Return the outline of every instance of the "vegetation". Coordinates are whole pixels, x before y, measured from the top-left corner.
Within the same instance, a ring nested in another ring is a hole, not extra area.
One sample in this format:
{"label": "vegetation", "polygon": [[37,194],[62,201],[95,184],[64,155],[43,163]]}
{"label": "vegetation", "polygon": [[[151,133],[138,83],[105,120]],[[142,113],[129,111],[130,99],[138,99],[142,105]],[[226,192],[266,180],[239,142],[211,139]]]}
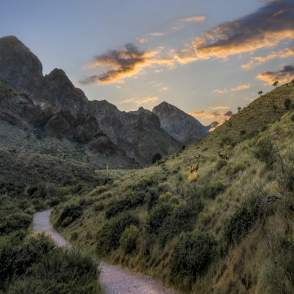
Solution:
{"label": "vegetation", "polygon": [[[42,209],[51,204],[51,198],[52,194],[47,191],[55,191],[56,187],[49,189],[44,189],[45,185],[28,186],[24,190],[2,183],[2,194],[0,196],[0,293],[16,294],[29,293],[37,294],[42,293],[74,293],[78,294],[87,293],[102,293],[97,280],[99,274],[96,263],[92,258],[85,256],[77,251],[67,251],[56,247],[53,242],[43,235],[34,235],[30,233],[30,228],[34,212],[40,208],[42,200]],[[65,194],[73,189],[64,187],[58,189],[62,199],[66,199]]]}
{"label": "vegetation", "polygon": [[[54,218],[58,220],[63,214],[66,207],[74,202],[81,206],[82,214],[65,227],[58,223],[58,229],[68,237],[75,236],[74,243],[90,250],[112,262],[120,263],[158,277],[168,284],[184,289],[190,293],[247,293],[251,291],[258,293],[290,293],[294,290],[293,277],[293,224],[290,220],[294,204],[293,200],[294,162],[293,154],[294,142],[293,113],[290,107],[285,107],[286,99],[294,100],[294,86],[290,84],[275,88],[273,92],[262,96],[241,111],[199,143],[193,146],[187,147],[181,152],[142,170],[126,171],[118,176],[110,173],[112,181],[87,192],[56,209]],[[200,167],[195,174],[191,175],[191,165],[196,164]],[[290,256],[287,260],[281,256]]]}

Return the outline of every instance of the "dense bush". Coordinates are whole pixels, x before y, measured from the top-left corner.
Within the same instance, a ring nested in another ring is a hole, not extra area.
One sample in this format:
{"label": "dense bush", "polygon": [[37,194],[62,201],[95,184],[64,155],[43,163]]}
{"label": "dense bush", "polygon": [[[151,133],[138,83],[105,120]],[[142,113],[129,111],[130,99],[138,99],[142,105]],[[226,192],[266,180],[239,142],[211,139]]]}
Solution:
{"label": "dense bush", "polygon": [[194,233],[183,233],[177,243],[171,258],[171,274],[173,278],[179,277],[179,278],[183,277],[188,278],[195,280],[205,271],[214,258],[216,245],[215,241],[208,234],[199,233],[194,232]]}
{"label": "dense bush", "polygon": [[163,224],[166,218],[170,216],[172,214],[173,208],[169,203],[160,203],[157,205],[151,210],[146,223],[146,229],[147,233],[152,234],[157,234],[159,230],[159,229]]}
{"label": "dense bush", "polygon": [[23,276],[34,263],[40,262],[44,255],[45,255],[52,251],[55,247],[53,243],[49,241],[47,237],[41,236],[37,238],[31,238],[27,240],[23,243],[18,243],[14,241],[8,241],[1,245],[0,250],[0,289],[4,289],[5,286],[13,279]]}
{"label": "dense bush", "polygon": [[133,225],[130,225],[132,226],[126,228],[121,236],[120,241],[120,246],[124,251],[127,254],[131,253],[135,250],[137,249],[137,243],[139,235],[139,231],[137,227]]}
{"label": "dense bush", "polygon": [[66,227],[68,226],[76,220],[81,217],[83,212],[82,207],[78,204],[71,204],[65,207],[64,207],[56,222],[56,224],[57,226]]}
{"label": "dense bush", "polygon": [[1,247],[0,252],[0,260],[1,264],[0,273],[0,291],[2,290],[6,293],[12,294],[33,293],[31,294],[44,293],[62,293],[66,294],[75,293],[100,293],[97,282],[97,278],[98,274],[96,265],[91,258],[85,257],[79,253],[74,251],[65,251],[55,247],[53,243],[43,236],[35,238],[30,238],[23,243],[13,244],[9,242]]}
{"label": "dense bush", "polygon": [[228,221],[225,227],[225,237],[227,245],[233,244],[237,244],[249,231],[254,225],[258,219],[260,211],[260,201],[257,197],[249,200],[242,205],[233,215]]}
{"label": "dense bush", "polygon": [[257,144],[254,150],[254,153],[257,159],[266,163],[267,167],[272,167],[273,164],[275,160],[276,152],[275,148],[270,138],[268,137],[264,137],[257,141]]}
{"label": "dense bush", "polygon": [[289,149],[284,156],[279,155],[278,158],[279,159],[277,163],[277,175],[278,181],[282,189],[288,191],[293,192],[294,190],[294,151],[293,149]]}
{"label": "dense bush", "polygon": [[123,213],[118,216],[111,219],[104,224],[104,225],[99,231],[97,235],[97,251],[100,255],[104,255],[108,253],[113,250],[118,248],[120,239],[122,234],[127,227],[131,225],[136,225],[138,224],[138,220],[133,216],[132,215],[127,213]]}
{"label": "dense bush", "polygon": [[11,214],[4,217],[0,217],[0,235],[4,234],[8,234],[17,230],[22,230],[22,229],[26,230],[30,225],[32,220],[32,216],[28,214],[20,212],[16,212],[16,213]]}
{"label": "dense bush", "polygon": [[106,218],[110,218],[124,211],[134,208],[144,204],[144,201],[145,197],[144,193],[139,192],[136,194],[132,194],[120,200],[113,201],[109,206],[105,212]]}
{"label": "dense bush", "polygon": [[175,238],[178,234],[182,232],[186,232],[192,230],[197,218],[198,212],[193,209],[193,207],[189,206],[180,206],[175,208],[169,216],[166,217],[158,231],[159,240],[161,244],[161,245],[165,245],[166,242],[171,239]]}
{"label": "dense bush", "polygon": [[204,185],[200,188],[201,192],[201,194],[204,198],[215,199],[215,197],[219,194],[223,193],[225,191],[225,187],[223,183],[219,182],[208,182],[208,183]]}
{"label": "dense bush", "polygon": [[284,106],[286,110],[290,110],[292,106],[292,102],[291,99],[287,98],[286,100],[285,98],[284,105]]}

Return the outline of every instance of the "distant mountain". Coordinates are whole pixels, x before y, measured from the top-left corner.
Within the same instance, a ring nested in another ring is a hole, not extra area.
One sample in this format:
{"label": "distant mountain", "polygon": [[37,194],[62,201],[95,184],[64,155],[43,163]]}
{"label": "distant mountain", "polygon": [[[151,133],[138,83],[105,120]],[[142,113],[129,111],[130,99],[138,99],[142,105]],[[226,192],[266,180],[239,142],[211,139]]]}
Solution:
{"label": "distant mountain", "polygon": [[53,155],[91,163],[102,169],[107,164],[111,167],[134,167],[150,164],[157,153],[163,156],[176,152],[181,148],[182,144],[162,128],[159,118],[153,113],[142,108],[137,111],[129,112],[121,112],[113,105],[105,101],[89,101],[82,90],[75,87],[62,69],[55,69],[45,77],[42,72],[42,65],[38,58],[20,41],[14,36],[0,38],[0,78],[1,82],[0,99],[1,106],[0,113],[0,147],[9,147],[14,146],[21,148],[31,149],[38,152],[48,152]]}
{"label": "distant mountain", "polygon": [[191,116],[174,106],[165,102],[163,102],[157,106],[153,108],[152,112],[157,115],[160,121],[161,127],[171,136],[176,140],[184,144],[189,144],[197,142],[200,139],[207,136],[208,132],[208,128],[202,125],[198,120]]}

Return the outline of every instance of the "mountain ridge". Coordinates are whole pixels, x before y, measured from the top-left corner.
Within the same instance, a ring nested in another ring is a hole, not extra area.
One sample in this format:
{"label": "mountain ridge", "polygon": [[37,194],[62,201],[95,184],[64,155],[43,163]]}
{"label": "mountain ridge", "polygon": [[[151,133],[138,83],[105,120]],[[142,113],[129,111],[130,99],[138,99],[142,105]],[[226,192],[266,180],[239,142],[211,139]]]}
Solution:
{"label": "mountain ridge", "polygon": [[[103,135],[103,142],[110,142],[104,147],[111,146],[110,151],[116,149],[121,158],[116,163],[112,161],[111,166],[116,167],[127,167],[142,166],[151,164],[155,155],[165,156],[179,151],[186,141],[177,140],[174,136],[161,126],[160,118],[153,112],[141,108],[136,111],[128,112],[121,111],[114,105],[106,101],[89,101],[81,89],[75,87],[62,69],[53,69],[50,73],[43,75],[41,61],[23,43],[13,36],[0,38],[0,79],[6,83],[14,94],[19,97],[24,95],[34,103],[30,106],[33,114],[38,115],[31,120],[38,120],[38,127],[34,121],[30,128],[38,131],[39,135],[54,137],[61,140],[65,139],[81,145],[84,153],[89,153],[91,158],[95,157],[95,137]],[[100,158],[93,163],[102,168],[108,160],[102,160],[103,163],[99,164]],[[21,123],[28,124],[26,117]],[[3,91],[1,99],[5,99]],[[15,113],[19,110],[14,109]],[[4,116],[4,110],[1,115]]]}

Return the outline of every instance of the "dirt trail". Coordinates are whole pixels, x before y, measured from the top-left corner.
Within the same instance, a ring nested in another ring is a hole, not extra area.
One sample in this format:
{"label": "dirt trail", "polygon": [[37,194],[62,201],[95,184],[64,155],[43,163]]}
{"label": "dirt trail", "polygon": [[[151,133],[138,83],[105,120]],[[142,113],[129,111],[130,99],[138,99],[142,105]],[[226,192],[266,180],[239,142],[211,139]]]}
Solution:
{"label": "dirt trail", "polygon": [[[100,276],[100,282],[105,291],[106,294],[175,294],[173,290],[166,289],[159,283],[146,276],[140,274],[134,273],[117,266],[109,265],[104,262],[100,264],[101,275]],[[39,212],[34,215],[33,224],[33,231],[45,233],[49,235],[55,242],[58,246],[63,247],[71,247],[71,245],[54,229],[50,223],[50,218],[51,210],[47,210],[45,211]]]}

